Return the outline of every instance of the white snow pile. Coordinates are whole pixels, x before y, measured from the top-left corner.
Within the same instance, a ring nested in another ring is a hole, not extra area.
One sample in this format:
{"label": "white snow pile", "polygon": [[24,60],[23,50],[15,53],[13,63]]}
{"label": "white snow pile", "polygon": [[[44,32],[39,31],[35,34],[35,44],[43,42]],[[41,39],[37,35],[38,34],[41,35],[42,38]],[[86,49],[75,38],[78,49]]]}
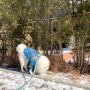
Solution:
{"label": "white snow pile", "polygon": [[[64,78],[66,76],[66,78],[69,77],[67,75],[64,76],[63,77],[63,74],[59,74],[55,75],[54,74],[50,77],[52,77],[52,81],[48,81],[50,80],[46,81],[46,80],[33,77],[30,81],[23,89],[24,90],[87,90],[85,89],[84,89],[72,86],[59,83],[55,83],[54,79],[57,78],[59,78],[59,75],[61,78],[61,75],[63,80],[64,79],[65,79],[65,78]],[[11,73],[11,72],[0,71],[0,90],[15,90],[25,83],[25,81],[22,75],[22,74]],[[31,78],[29,76],[25,76],[27,81]],[[80,82],[84,84],[86,80],[85,81],[83,76],[82,78],[84,79]],[[66,79],[66,81],[67,80],[68,80],[70,79]]]}

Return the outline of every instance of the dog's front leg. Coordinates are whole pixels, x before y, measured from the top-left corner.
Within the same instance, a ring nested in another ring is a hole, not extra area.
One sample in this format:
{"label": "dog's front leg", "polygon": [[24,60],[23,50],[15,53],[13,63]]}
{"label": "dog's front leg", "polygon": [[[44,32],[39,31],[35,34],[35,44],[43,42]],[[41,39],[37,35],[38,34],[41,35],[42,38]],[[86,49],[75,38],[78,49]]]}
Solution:
{"label": "dog's front leg", "polygon": [[19,59],[21,67],[21,71],[24,72],[24,64],[25,60],[23,56],[21,55],[23,54],[18,54]]}
{"label": "dog's front leg", "polygon": [[24,72],[25,72],[23,68],[23,66],[21,66],[21,71]]}
{"label": "dog's front leg", "polygon": [[24,72],[25,72],[24,69],[24,63],[21,63],[21,71]]}
{"label": "dog's front leg", "polygon": [[28,61],[26,58],[24,62],[24,67],[26,71],[28,71],[27,67]]}
{"label": "dog's front leg", "polygon": [[33,65],[30,64],[29,67],[30,65],[29,72],[32,76],[33,73],[32,71],[33,69]]}
{"label": "dog's front leg", "polygon": [[29,70],[29,72],[32,76],[33,74],[32,70]]}

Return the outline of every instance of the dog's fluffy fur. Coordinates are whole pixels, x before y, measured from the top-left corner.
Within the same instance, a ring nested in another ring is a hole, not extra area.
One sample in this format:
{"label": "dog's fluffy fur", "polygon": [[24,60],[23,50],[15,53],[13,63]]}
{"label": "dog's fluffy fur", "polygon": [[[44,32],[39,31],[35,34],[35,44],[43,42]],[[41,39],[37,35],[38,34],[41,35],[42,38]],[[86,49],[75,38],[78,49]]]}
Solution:
{"label": "dog's fluffy fur", "polygon": [[[50,63],[49,59],[45,56],[43,55],[41,55],[38,60],[36,67],[36,73],[37,73],[41,74],[46,73],[47,70],[49,69]],[[16,48],[16,50],[18,53],[19,60],[21,65],[21,70],[23,73],[25,68],[26,71],[27,69],[27,67],[28,61],[24,54],[23,53],[24,49],[28,47],[24,44],[19,44]],[[24,68],[24,69],[23,69],[23,68]]]}

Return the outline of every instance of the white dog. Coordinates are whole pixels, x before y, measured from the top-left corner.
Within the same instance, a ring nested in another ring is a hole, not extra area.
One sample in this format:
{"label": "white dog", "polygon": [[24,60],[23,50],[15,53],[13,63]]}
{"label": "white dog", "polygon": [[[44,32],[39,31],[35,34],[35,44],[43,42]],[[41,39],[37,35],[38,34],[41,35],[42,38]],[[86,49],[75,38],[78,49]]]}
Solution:
{"label": "white dog", "polygon": [[[35,49],[29,48],[24,44],[20,44],[16,47],[16,51],[17,51],[20,62],[21,67],[21,71],[24,72],[24,69],[27,70],[27,65],[29,61],[30,69],[29,70],[30,74],[33,74],[32,71],[34,65],[36,65],[36,71],[34,72],[41,74],[47,73],[45,72],[49,69],[50,63],[49,59],[45,56],[44,55],[40,55]],[[39,61],[36,61],[37,60]]]}

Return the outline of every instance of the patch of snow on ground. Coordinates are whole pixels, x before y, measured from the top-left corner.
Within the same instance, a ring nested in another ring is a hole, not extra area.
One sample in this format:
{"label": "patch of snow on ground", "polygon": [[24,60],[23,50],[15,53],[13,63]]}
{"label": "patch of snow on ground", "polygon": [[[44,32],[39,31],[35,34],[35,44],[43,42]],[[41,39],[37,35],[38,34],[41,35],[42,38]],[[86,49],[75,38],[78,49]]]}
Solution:
{"label": "patch of snow on ground", "polygon": [[[52,79],[52,81],[46,81],[42,79],[35,78],[33,77],[29,83],[30,84],[27,84],[25,88],[22,90],[85,90],[85,89],[74,87],[72,86],[59,83],[55,83]],[[24,84],[25,81],[21,74],[5,73],[7,72],[1,71],[0,72],[0,90],[3,90],[1,88],[3,87],[1,86],[5,86],[3,88],[5,88],[5,90],[15,90],[20,87],[20,86]],[[27,80],[27,81],[31,78],[29,76],[25,76]],[[53,76],[53,78],[58,77],[58,75],[54,76],[56,77]]]}

